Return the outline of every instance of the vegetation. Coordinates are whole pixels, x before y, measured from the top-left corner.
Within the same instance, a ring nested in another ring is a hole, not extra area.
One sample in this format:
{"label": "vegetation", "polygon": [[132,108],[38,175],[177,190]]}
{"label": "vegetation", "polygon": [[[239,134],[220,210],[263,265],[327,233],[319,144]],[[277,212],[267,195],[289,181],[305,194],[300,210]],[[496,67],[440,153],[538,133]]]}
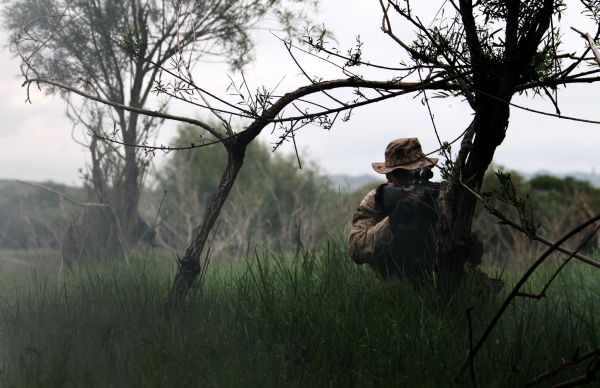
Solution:
{"label": "vegetation", "polygon": [[[310,164],[299,172],[294,157],[273,156],[265,145],[252,143],[252,160],[239,175],[247,190],[236,192],[222,214],[222,230],[213,241],[215,262],[184,307],[165,316],[159,307],[167,296],[177,263],[166,260],[162,252],[146,246],[143,254],[128,264],[113,260],[94,265],[80,263],[71,270],[57,271],[59,261],[50,254],[39,254],[33,266],[32,259],[12,252],[11,260],[0,260],[0,387],[204,386],[299,387],[308,386],[473,386],[468,374],[454,381],[469,349],[469,313],[473,337],[477,338],[515,282],[518,268],[529,266],[540,248],[506,227],[499,226],[483,211],[476,216],[477,230],[492,251],[485,262],[488,273],[502,276],[507,283],[501,294],[493,295],[474,278],[452,295],[440,290],[432,279],[416,290],[409,282],[384,283],[367,268],[354,265],[345,255],[345,228],[358,201],[370,186],[344,196],[327,187],[327,180]],[[598,315],[600,276],[586,267],[571,262],[541,299],[519,298],[508,309],[477,356],[473,369],[479,387],[523,386],[545,372],[592,350],[597,352],[600,343]],[[513,170],[511,178],[521,196],[528,197],[543,228],[563,233],[569,222],[580,223],[573,209],[597,208],[600,190],[576,179],[540,176],[527,180]],[[3,182],[0,211],[8,216],[4,234],[28,247],[30,236],[42,236],[51,226],[61,227],[65,209],[74,209],[53,193],[23,184]],[[157,224],[175,223],[181,215],[178,204],[202,203],[207,191],[192,185],[195,174],[216,178],[220,167],[218,149],[211,153],[179,153],[158,173],[156,186],[168,189]],[[262,228],[262,234],[241,238],[236,219],[249,216],[255,231],[262,222],[279,222],[279,228]],[[553,259],[527,285],[522,292],[539,293],[559,262]],[[543,384],[557,383],[586,373],[586,368],[593,368],[593,357],[558,374]],[[297,236],[287,226],[295,213],[303,214],[302,234]],[[83,197],[83,190],[46,183],[50,188],[68,192],[75,200]],[[486,177],[483,191],[499,191],[499,181],[491,174]],[[181,128],[178,141],[185,143],[195,136],[193,128]],[[10,228],[31,217],[31,229]],[[258,205],[247,213],[236,213],[249,201]],[[326,238],[306,240],[312,227]],[[599,260],[597,240],[587,253]],[[509,214],[513,209],[500,201],[496,205]],[[262,171],[264,185],[251,185]],[[160,193],[147,192],[156,204]],[[249,256],[242,262],[224,258]],[[243,245],[230,244],[230,239],[238,239]],[[260,248],[260,241],[275,249]],[[331,218],[320,217],[326,210]],[[329,238],[326,231],[338,234]]]}
{"label": "vegetation", "polygon": [[[376,65],[362,58],[362,43],[359,39],[346,56],[328,43],[330,35],[324,28],[307,28],[304,51],[311,51],[339,68],[342,78],[329,80],[308,73],[294,55],[295,46],[289,41],[284,45],[307,80],[306,86],[281,93],[259,88],[252,93],[242,73],[238,83],[233,81],[228,91],[238,99],[232,102],[207,91],[196,83],[190,69],[196,58],[192,53],[174,46],[175,63],[172,69],[166,62],[154,62],[145,58],[150,43],[151,23],[159,24],[157,31],[165,30],[160,21],[172,27],[173,41],[198,36],[195,22],[180,24],[177,16],[171,25],[167,16],[196,15],[196,3],[179,2],[165,15],[148,12],[148,8],[131,7],[139,11],[130,30],[122,32],[119,45],[136,69],[144,69],[156,76],[144,93],[152,89],[166,98],[175,98],[204,109],[220,125],[214,126],[209,120],[178,116],[146,108],[139,97],[126,103],[120,95],[90,93],[89,87],[96,79],[62,80],[45,72],[44,58],[60,57],[56,43],[78,18],[68,12],[58,19],[48,15],[34,23],[18,27],[13,42],[21,60],[24,86],[43,85],[51,91],[59,89],[67,95],[73,93],[113,109],[124,118],[125,112],[131,117],[145,116],[148,121],[167,119],[192,124],[208,131],[227,152],[227,164],[192,241],[181,258],[169,302],[172,307],[181,303],[205,265],[200,259],[207,253],[207,243],[244,162],[247,148],[268,125],[281,132],[279,144],[289,140],[295,144],[295,132],[310,123],[329,129],[344,111],[343,119],[349,119],[353,108],[410,93],[421,93],[435,127],[434,116],[430,109],[427,90],[436,90],[440,95],[464,98],[473,111],[473,120],[463,134],[458,154],[450,153],[450,143],[440,140],[440,151],[445,158],[444,172],[449,182],[442,194],[436,251],[439,259],[458,269],[464,265],[464,251],[470,245],[476,201],[471,192],[478,192],[496,150],[503,142],[509,122],[512,97],[528,91],[549,97],[558,110],[557,87],[573,83],[598,82],[597,70],[582,69],[584,64],[595,64],[598,58],[588,57],[590,50],[597,54],[594,38],[584,33],[588,47],[580,51],[562,45],[560,37],[561,16],[568,5],[560,0],[504,1],[474,2],[470,0],[444,1],[430,23],[423,24],[421,10],[413,7],[409,1],[380,0],[379,5],[382,12],[381,30],[398,45],[397,63],[402,67],[392,67],[388,64]],[[568,6],[571,11],[577,7],[595,24],[597,38],[600,31],[600,7],[595,1],[583,0],[578,4]],[[117,144],[128,143],[127,149],[170,150],[182,148],[146,145],[146,138],[133,137]],[[356,68],[362,66],[390,72],[385,78],[369,79],[370,74],[360,74]],[[116,218],[121,214],[131,215],[126,232],[138,230],[138,219],[132,211],[118,212]],[[237,132],[230,126],[234,116],[248,119],[243,130]],[[84,23],[92,24],[104,14],[94,7],[94,12],[86,14]],[[412,34],[398,37],[396,27],[400,22],[412,27]],[[350,87],[355,94],[349,101],[347,95],[335,97],[330,94]],[[331,105],[325,106],[313,97],[322,93],[330,97]],[[114,145],[112,136],[95,133],[95,138]],[[113,60],[110,67],[119,72],[124,68]],[[203,141],[186,148],[204,147],[210,144]],[[92,31],[87,36],[93,42],[96,34]],[[84,240],[69,233],[72,241]],[[136,203],[126,202],[126,207],[136,207]],[[142,80],[134,77],[134,85]]]}
{"label": "vegetation", "polygon": [[[299,245],[311,246],[328,234],[344,230],[351,218],[353,209],[358,203],[350,204],[348,194],[337,192],[315,163],[305,161],[300,170],[295,155],[284,156],[272,152],[266,144],[255,141],[246,150],[248,161],[241,171],[236,185],[233,189],[230,200],[225,206],[219,220],[219,226],[211,243],[211,253],[220,254],[224,249],[229,256],[239,256],[254,245],[267,244],[271,249],[279,251],[297,249]],[[164,193],[157,230],[157,240],[160,245],[179,250],[188,246],[193,238],[197,220],[202,219],[212,193],[218,185],[221,173],[225,167],[226,152],[221,148],[212,147],[201,152],[190,150],[174,153],[169,161],[156,172],[152,207],[158,212],[157,205],[161,202],[160,197]],[[175,141],[176,145],[185,145],[196,141],[207,133],[195,127],[187,126],[180,129]]]}
{"label": "vegetation", "polygon": [[[70,221],[74,217],[77,210],[63,198],[55,194],[45,190],[17,182],[0,180],[0,249],[12,249],[25,250],[45,248],[60,249],[62,245],[62,239]],[[77,188],[45,181],[44,186],[67,195],[75,200],[81,201],[84,196],[83,190]]]}
{"label": "vegetation", "polygon": [[[50,0],[12,1],[4,16],[12,30],[26,87],[43,85],[72,103],[74,94],[83,97],[83,110],[71,109],[75,118],[91,131],[91,181],[100,205],[81,225],[108,225],[96,233],[69,226],[64,252],[82,253],[78,243],[96,242],[87,252],[90,257],[111,246],[120,246],[126,254],[131,240],[138,241],[150,229],[139,216],[138,201],[147,164],[143,152],[195,149],[219,142],[225,152],[176,157],[158,178],[171,195],[156,209],[158,230],[156,236],[166,246],[189,246],[173,268],[148,247],[145,255],[132,262],[100,263],[42,275],[34,268],[31,279],[22,281],[21,272],[3,263],[0,311],[0,383],[10,386],[305,386],[444,386],[453,385],[513,386],[526,384],[542,372],[562,365],[555,382],[586,373],[584,379],[598,380],[598,275],[574,263],[537,299],[534,294],[551,275],[537,272],[528,289],[515,288],[501,305],[502,295],[490,295],[477,276],[449,293],[433,279],[416,289],[405,281],[383,282],[366,269],[349,264],[341,237],[326,242],[318,250],[308,250],[301,243],[308,237],[311,246],[327,231],[331,234],[347,217],[333,213],[332,193],[314,168],[290,176],[293,159],[271,157],[255,140],[268,125],[282,133],[276,146],[295,139],[295,132],[311,123],[330,129],[340,114],[349,120],[353,108],[410,93],[420,93],[434,121],[426,91],[435,89],[440,97],[463,97],[473,110],[473,121],[463,134],[458,154],[440,139],[440,152],[445,158],[443,173],[448,182],[442,192],[437,250],[440,259],[462,270],[465,247],[469,245],[476,203],[487,169],[506,134],[513,96],[529,91],[549,97],[559,112],[556,88],[570,83],[598,82],[598,69],[581,69],[595,60],[588,55],[595,42],[588,36],[590,47],[575,53],[561,44],[559,27],[566,4],[562,0],[446,2],[427,27],[408,1],[380,1],[383,31],[399,45],[401,67],[379,66],[391,72],[387,78],[372,80],[354,68],[373,65],[362,60],[361,42],[345,56],[328,46],[326,30],[307,29],[305,51],[341,62],[342,78],[328,81],[307,73],[300,62],[292,58],[308,81],[305,87],[276,93],[263,89],[252,92],[245,79],[227,89],[238,101],[227,101],[197,85],[190,69],[197,59],[196,36],[210,41],[225,52],[246,54],[250,44],[245,27],[264,16],[276,0],[243,2],[259,6],[254,14],[237,2],[215,2],[226,10],[201,8],[209,2],[66,2]],[[542,177],[526,182],[499,172],[498,206],[509,212],[516,209],[524,231],[533,237],[538,230],[559,232],[592,212],[585,206],[598,203],[598,190],[576,181]],[[196,144],[188,139],[199,134],[182,130],[179,147],[146,145],[154,128],[167,119],[191,124],[209,133]],[[153,111],[146,102],[151,90],[167,99],[178,99],[205,109],[214,121],[171,115],[165,111],[166,101]],[[225,264],[205,271],[214,241],[224,243],[220,250],[254,252],[247,264]],[[223,171],[210,198],[185,178],[213,177],[206,164]],[[518,247],[514,232],[490,230],[487,245]],[[600,7],[597,2],[581,0],[581,9],[597,24],[596,39],[600,34]],[[407,41],[391,29],[399,20],[415,27]],[[255,233],[275,245],[275,251],[252,250]],[[573,361],[590,349],[596,353],[586,364]],[[189,206],[197,208],[203,223],[196,229]],[[232,129],[232,119],[240,116],[247,120],[241,130]],[[216,36],[201,34],[215,25],[209,15],[218,15]],[[224,205],[231,193],[245,206]],[[314,95],[327,94],[331,106],[322,105]],[[291,56],[296,49],[290,41],[284,43]],[[181,303],[190,289],[196,294],[186,303]],[[242,22],[232,30],[227,33],[230,20]],[[283,21],[292,21],[293,14],[279,13]],[[353,89],[350,101],[339,89]],[[537,211],[551,215],[547,219],[533,217]],[[471,337],[484,333],[474,346]],[[30,9],[39,18],[30,23]],[[222,208],[233,216],[220,218]],[[526,188],[518,193],[512,189],[520,184]],[[308,228],[305,220],[321,222]],[[158,223],[163,204],[167,213]]]}
{"label": "vegetation", "polygon": [[[102,207],[83,208],[80,217],[75,218],[65,236],[65,259],[70,262],[84,255],[123,256],[134,244],[148,235],[148,225],[140,216],[138,205],[149,162],[141,148],[126,146],[151,141],[164,120],[155,116],[140,116],[140,112],[121,109],[124,105],[139,108],[150,107],[163,114],[175,96],[164,95],[157,102],[150,94],[161,89],[163,66],[189,72],[200,59],[229,61],[234,68],[240,68],[251,59],[253,44],[251,31],[261,21],[278,19],[278,23],[266,23],[271,27],[291,29],[290,20],[302,19],[303,13],[296,8],[293,0],[216,0],[206,1],[80,0],[11,0],[3,2],[2,20],[20,54],[25,55],[36,63],[35,78],[50,77],[59,84],[45,92],[58,94],[68,104],[67,116],[83,133],[79,142],[88,148],[90,160],[84,175],[89,201],[107,205]],[[80,90],[86,98],[111,100],[112,105],[105,106],[92,103],[86,99],[79,99],[59,85],[67,85]],[[18,41],[21,33],[34,40],[34,45]],[[99,142],[97,137],[103,135],[109,138]]]}
{"label": "vegetation", "polygon": [[[220,218],[220,225],[211,242],[211,254],[223,258],[240,258],[255,246],[267,246],[274,251],[293,252],[300,247],[309,248],[318,243],[329,234],[343,234],[349,226],[353,212],[365,193],[374,188],[375,184],[369,184],[349,193],[340,192],[330,186],[327,179],[313,162],[304,161],[303,169],[299,170],[295,158],[272,153],[266,144],[253,143],[248,151],[251,158],[248,164],[240,173],[240,185],[236,187]],[[196,220],[201,218],[212,189],[216,186],[223,166],[222,149],[213,148],[200,152],[187,151],[173,154],[169,162],[157,171],[152,186],[145,189],[142,195],[144,218],[154,221],[155,238],[153,243],[157,248],[175,252],[188,244],[193,235]],[[0,182],[0,249],[18,250],[61,249],[63,236],[79,208],[56,195],[42,189],[14,182]],[[551,239],[558,238],[560,234],[592,215],[592,209],[600,209],[600,190],[587,182],[569,177],[561,178],[545,175],[525,179],[518,171],[511,171],[511,179],[520,194],[528,199],[533,208],[535,221],[540,224],[540,233]],[[486,248],[485,264],[522,269],[538,256],[545,247],[529,240],[525,235],[500,224],[481,207],[474,220],[474,229]],[[83,201],[85,197],[83,189],[45,182],[45,186],[67,194],[73,199]],[[191,127],[182,127],[178,133],[177,143],[186,144],[195,139],[199,131]],[[498,179],[490,171],[484,180],[482,192],[495,192],[499,190]],[[589,254],[600,247],[600,236],[596,236],[583,251]],[[496,200],[495,206],[507,214],[517,218],[513,208]],[[140,244],[144,252],[149,244]]]}
{"label": "vegetation", "polygon": [[[176,264],[165,259],[163,251],[144,246],[143,254],[128,264],[113,260],[92,265],[82,263],[58,273],[59,260],[47,253],[33,258],[11,253],[12,260],[0,260],[0,386],[14,387],[91,386],[323,386],[451,386],[469,350],[467,310],[471,310],[474,337],[480,334],[516,279],[517,269],[529,265],[540,248],[480,212],[476,227],[491,253],[485,261],[488,273],[502,276],[507,283],[500,295],[491,295],[474,279],[451,296],[437,289],[433,280],[415,290],[408,282],[384,283],[367,268],[354,265],[345,255],[345,230],[355,206],[370,186],[344,196],[327,187],[327,180],[310,163],[298,171],[294,157],[273,156],[265,145],[254,143],[249,149],[252,158],[238,178],[248,190],[236,192],[222,214],[222,228],[213,241],[213,264],[184,307],[165,317],[159,307],[167,296]],[[475,361],[476,380],[482,387],[522,386],[547,370],[599,346],[598,315],[600,276],[572,262],[541,300],[518,299],[500,321]],[[198,175],[218,178],[220,148],[210,153],[177,153],[158,173],[155,187],[167,189],[157,225],[175,224],[183,214],[177,205],[201,204],[209,189],[192,185]],[[562,222],[557,231],[564,233],[564,217],[579,200],[596,207],[600,190],[582,181],[543,176],[527,180],[514,171],[511,176],[520,194],[533,199],[537,219],[547,226]],[[44,222],[33,229],[6,228],[7,234],[25,239],[63,221],[61,210],[74,209],[54,194],[28,185],[4,182],[1,209],[13,225],[28,218]],[[524,292],[539,292],[558,262],[552,260],[526,287]],[[584,373],[589,363],[583,362],[549,380],[556,383]],[[245,238],[234,222],[240,217],[252,217],[250,225],[261,232]],[[148,211],[155,215],[163,190],[147,191]],[[302,235],[287,227],[294,212],[302,213]],[[51,188],[67,192],[75,199],[81,199],[84,191],[50,184]],[[185,143],[195,136],[193,128],[181,128],[178,141]],[[484,191],[499,190],[498,180],[491,174],[486,178]],[[263,185],[252,185],[258,173],[266,171]],[[472,386],[466,373],[455,386]],[[279,228],[259,228],[260,223],[279,222]],[[257,204],[256,209],[240,206],[249,201]],[[497,203],[508,214],[511,210],[506,204]],[[247,256],[243,261],[227,260]],[[242,245],[230,244],[234,238]]]}
{"label": "vegetation", "polygon": [[[304,251],[291,258],[264,251],[253,252],[247,263],[229,264],[222,262],[211,267],[201,288],[195,288],[186,308],[174,311],[170,319],[163,319],[156,308],[168,293],[173,267],[146,257],[132,262],[130,267],[116,261],[94,268],[81,266],[61,274],[22,273],[4,265],[0,267],[0,358],[0,385],[9,387],[200,386],[298,387],[311,386],[416,386],[431,387],[450,386],[469,349],[466,310],[472,306],[473,333],[478,335],[497,307],[503,295],[488,295],[473,281],[450,298],[435,290],[431,282],[416,291],[407,282],[383,283],[370,270],[350,264],[342,241],[334,239],[309,252]],[[576,266],[562,274],[543,300],[520,299],[509,309],[476,361],[476,378],[481,387],[521,386],[543,372],[558,365],[570,357],[600,345],[598,310],[600,277]],[[585,363],[560,374],[551,381],[558,382],[585,372]],[[530,286],[531,290],[538,290],[546,275],[540,274]],[[457,386],[472,385],[466,376]]]}
{"label": "vegetation", "polygon": [[[527,180],[517,171],[510,171],[511,181],[519,194],[530,208],[533,216],[532,220],[540,234],[554,241],[567,231],[594,215],[594,209],[600,209],[600,188],[594,187],[587,181],[575,179],[571,177],[559,178],[548,175],[539,175]],[[488,251],[488,263],[522,269],[528,266],[545,248],[542,244],[537,244],[528,239],[526,235],[501,224],[483,208],[479,209],[474,221],[474,228]],[[500,189],[500,183],[494,173],[488,173],[484,179],[482,191],[486,193],[497,193]],[[497,200],[493,203],[499,210],[515,219],[519,217],[514,207]],[[586,245],[581,251],[587,254],[600,249],[600,236],[596,235]],[[574,247],[578,246],[593,228],[589,228],[570,242],[569,246]]]}

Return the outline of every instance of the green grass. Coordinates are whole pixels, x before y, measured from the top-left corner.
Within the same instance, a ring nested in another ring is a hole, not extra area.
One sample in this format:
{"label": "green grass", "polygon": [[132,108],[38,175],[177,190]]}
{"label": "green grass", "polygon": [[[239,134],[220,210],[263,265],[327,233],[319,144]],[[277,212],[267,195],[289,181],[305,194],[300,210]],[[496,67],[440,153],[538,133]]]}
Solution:
{"label": "green grass", "polygon": [[[0,268],[0,387],[212,387],[422,387],[471,386],[467,375],[456,385],[453,380],[468,351],[467,308],[474,307],[472,318],[476,337],[493,314],[505,294],[489,295],[473,284],[467,284],[451,296],[439,294],[430,283],[415,291],[407,282],[383,283],[366,268],[354,265],[345,257],[343,244],[332,242],[312,252],[291,259],[260,251],[243,264],[212,263],[205,286],[195,289],[184,308],[165,320],[158,311],[170,287],[172,268],[162,260],[134,260],[131,265],[117,264],[75,268],[74,273],[37,273],[31,270]],[[576,266],[562,274],[543,300],[519,299],[508,311],[475,361],[478,386],[495,387],[519,386],[577,353],[600,346],[598,309],[600,276]],[[555,382],[583,373],[585,364],[556,378]],[[545,274],[534,279],[532,289],[540,288]]]}

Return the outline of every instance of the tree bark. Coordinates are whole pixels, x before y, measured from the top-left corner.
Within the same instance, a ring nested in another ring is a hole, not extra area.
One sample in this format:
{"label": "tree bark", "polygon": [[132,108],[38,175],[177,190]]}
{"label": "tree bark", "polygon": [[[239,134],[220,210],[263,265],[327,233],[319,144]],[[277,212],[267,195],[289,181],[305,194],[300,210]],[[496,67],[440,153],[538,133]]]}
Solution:
{"label": "tree bark", "polygon": [[228,162],[218,187],[212,197],[211,202],[207,210],[203,220],[192,242],[181,259],[178,264],[178,270],[169,296],[164,306],[166,310],[176,307],[183,302],[188,291],[201,273],[201,255],[204,249],[210,233],[216,222],[222,208],[233,186],[237,176],[243,164],[245,156],[245,152],[249,141],[238,137],[223,143],[227,151],[228,157]]}
{"label": "tree bark", "polygon": [[[140,161],[137,154],[137,149],[130,147],[124,147],[124,153],[125,155],[123,188],[122,192],[114,193],[115,207],[121,210],[121,225],[123,225],[126,241],[131,244],[136,240],[138,232],[137,228],[139,215],[138,212],[138,206],[141,187],[140,170]],[[128,130],[123,132],[123,138],[126,143],[134,145],[137,141],[137,131],[138,113],[130,113],[129,119]]]}
{"label": "tree bark", "polygon": [[449,183],[441,194],[440,199],[440,217],[438,239],[438,260],[440,265],[451,272],[461,271],[465,261],[469,260],[469,245],[473,239],[471,231],[476,202],[476,198],[463,188],[461,182],[467,185],[477,192],[480,190],[484,175],[492,161],[496,149],[502,142],[509,119],[509,111],[508,104],[497,102],[478,110],[461,146],[461,150],[455,166],[458,180]]}

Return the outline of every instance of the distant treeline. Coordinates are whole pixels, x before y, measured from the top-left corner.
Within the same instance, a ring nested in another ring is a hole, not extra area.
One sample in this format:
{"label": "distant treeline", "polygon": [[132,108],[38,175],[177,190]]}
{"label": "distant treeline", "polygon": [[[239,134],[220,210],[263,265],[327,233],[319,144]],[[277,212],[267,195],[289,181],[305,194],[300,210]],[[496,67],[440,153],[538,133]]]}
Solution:
{"label": "distant treeline", "polygon": [[[284,155],[273,153],[268,145],[254,142],[247,151],[247,158],[233,191],[221,214],[219,224],[211,241],[211,253],[220,257],[241,258],[257,245],[266,245],[274,251],[290,252],[302,247],[309,247],[329,236],[344,236],[349,229],[353,213],[363,195],[378,184],[373,182],[350,193],[340,191],[314,162],[303,160],[301,170],[295,155]],[[218,182],[225,163],[226,155],[221,147],[213,147],[176,153],[149,178],[142,197],[142,211],[147,223],[154,229],[153,247],[179,253],[188,245]],[[63,237],[71,221],[81,211],[81,207],[73,204],[53,192],[14,181],[0,181],[0,249],[61,249]],[[593,209],[600,209],[600,189],[583,180],[545,175],[527,179],[517,172],[512,172],[511,178],[519,194],[531,203],[540,232],[549,238],[555,238],[572,226],[591,215]],[[498,264],[530,261],[541,248],[509,228],[498,225],[498,221],[480,209],[475,221],[475,229],[480,239],[486,244],[489,260]],[[86,189],[47,182],[42,184],[79,202],[86,202]],[[184,127],[179,130],[175,143],[182,146],[197,141],[203,134],[191,127]],[[500,186],[491,169],[484,182],[483,191],[494,193]],[[508,214],[517,217],[513,210],[503,203],[496,200],[495,205]],[[589,244],[588,250],[598,249],[598,238]]]}

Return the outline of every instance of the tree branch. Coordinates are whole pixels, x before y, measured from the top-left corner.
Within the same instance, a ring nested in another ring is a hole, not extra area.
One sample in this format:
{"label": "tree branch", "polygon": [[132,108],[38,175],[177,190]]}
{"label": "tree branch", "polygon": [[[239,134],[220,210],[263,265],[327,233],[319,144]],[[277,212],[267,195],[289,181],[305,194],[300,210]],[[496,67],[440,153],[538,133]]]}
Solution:
{"label": "tree branch", "polygon": [[217,137],[221,137],[223,135],[209,125],[199,120],[193,119],[186,117],[173,115],[166,113],[133,107],[103,99],[78,89],[47,78],[31,78],[23,82],[22,86],[26,86],[32,84],[37,84],[42,83],[57,87],[73,93],[90,100],[97,102],[119,109],[141,114],[151,117],[155,117],[160,118],[187,123],[201,127]]}
{"label": "tree branch", "polygon": [[[352,78],[319,82],[299,88],[292,92],[286,94],[259,117],[241,116],[269,122],[276,122],[295,121],[303,119],[308,119],[382,101],[394,97],[424,89],[458,90],[459,86],[450,82],[465,75],[461,74],[436,80],[427,79],[422,82],[375,81]],[[276,115],[271,117],[270,113],[275,105],[279,108],[278,113],[291,102],[299,98],[318,92],[346,87],[378,89],[383,90],[401,90],[397,92],[353,104],[348,104],[342,107],[295,117],[289,117],[282,119],[275,119]],[[47,78],[31,78],[24,81],[23,86],[42,83],[57,87],[97,102],[113,107],[142,114],[148,116],[183,122],[198,126],[208,131],[218,138],[224,137],[221,133],[206,123],[198,120],[145,109],[128,106],[103,99],[78,89]]]}
{"label": "tree branch", "polygon": [[578,33],[588,42],[589,46],[593,53],[595,59],[599,66],[600,64],[600,51],[594,41],[594,40],[589,33],[585,33],[573,27],[571,27],[571,29]]}

